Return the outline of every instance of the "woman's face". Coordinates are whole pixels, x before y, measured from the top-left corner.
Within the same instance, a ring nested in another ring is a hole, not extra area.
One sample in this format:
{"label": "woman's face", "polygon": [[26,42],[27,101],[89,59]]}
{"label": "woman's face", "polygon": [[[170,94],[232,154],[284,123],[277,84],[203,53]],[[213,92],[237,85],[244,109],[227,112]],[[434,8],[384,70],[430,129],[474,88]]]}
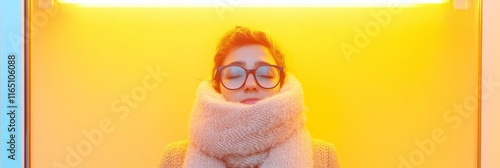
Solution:
{"label": "woman's face", "polygon": [[[267,48],[261,45],[247,45],[238,48],[229,53],[225,59],[222,65],[237,65],[243,67],[247,69],[254,69],[262,65],[276,65],[276,62],[271,54]],[[260,100],[278,93],[280,89],[280,85],[277,86],[271,89],[265,89],[260,87],[255,79],[253,74],[249,74],[245,82],[242,87],[236,90],[230,90],[226,88],[220,83],[221,93],[227,101],[236,102],[240,102],[246,104],[253,104]]]}

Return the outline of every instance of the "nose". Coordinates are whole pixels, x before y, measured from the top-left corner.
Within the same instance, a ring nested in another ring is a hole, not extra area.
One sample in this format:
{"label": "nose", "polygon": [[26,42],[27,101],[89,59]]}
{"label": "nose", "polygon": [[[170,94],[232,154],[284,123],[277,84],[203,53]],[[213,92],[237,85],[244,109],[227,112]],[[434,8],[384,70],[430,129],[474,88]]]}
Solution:
{"label": "nose", "polygon": [[253,75],[254,74],[249,74],[247,77],[247,79],[244,85],[244,90],[245,92],[252,91],[257,91],[257,87],[258,85]]}

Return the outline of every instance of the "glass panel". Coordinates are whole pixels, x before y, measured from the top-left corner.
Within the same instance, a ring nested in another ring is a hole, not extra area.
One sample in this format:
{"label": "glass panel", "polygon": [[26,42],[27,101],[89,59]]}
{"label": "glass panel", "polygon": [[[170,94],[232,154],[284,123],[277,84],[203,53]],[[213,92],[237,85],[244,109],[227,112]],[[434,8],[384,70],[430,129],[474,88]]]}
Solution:
{"label": "glass panel", "polygon": [[[238,25],[249,27],[269,33],[283,51],[288,72],[295,75],[301,82],[304,89],[305,103],[309,110],[306,125],[313,137],[330,142],[336,146],[342,166],[350,168],[383,167],[407,168],[412,167],[449,167],[474,168],[478,162],[478,148],[480,41],[480,1],[467,1],[456,8],[454,1],[410,5],[396,1],[380,6],[275,7],[241,7],[246,1],[215,1],[209,7],[158,7],[82,6],[69,3],[55,3],[52,9],[40,9],[38,1],[31,1],[30,87],[31,91],[31,164],[36,166],[60,164],[69,167],[154,167],[166,144],[188,138],[188,122],[198,86],[202,80],[211,79],[215,47],[224,33]],[[109,157],[122,159],[128,162],[119,162]],[[67,160],[74,157],[81,160]]]}

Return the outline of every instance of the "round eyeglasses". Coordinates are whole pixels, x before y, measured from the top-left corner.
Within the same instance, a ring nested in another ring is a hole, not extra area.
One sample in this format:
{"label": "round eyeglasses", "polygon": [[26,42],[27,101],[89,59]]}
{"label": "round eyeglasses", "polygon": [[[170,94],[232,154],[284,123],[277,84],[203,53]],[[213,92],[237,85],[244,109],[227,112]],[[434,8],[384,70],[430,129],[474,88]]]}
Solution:
{"label": "round eyeglasses", "polygon": [[220,80],[222,84],[226,89],[231,90],[236,90],[241,88],[245,84],[249,74],[253,74],[254,79],[260,87],[266,89],[270,89],[274,88],[279,84],[283,77],[283,69],[281,66],[271,65],[266,65],[260,66],[255,69],[246,69],[240,66],[234,65],[229,65],[227,66],[222,66],[217,68],[217,76]]}

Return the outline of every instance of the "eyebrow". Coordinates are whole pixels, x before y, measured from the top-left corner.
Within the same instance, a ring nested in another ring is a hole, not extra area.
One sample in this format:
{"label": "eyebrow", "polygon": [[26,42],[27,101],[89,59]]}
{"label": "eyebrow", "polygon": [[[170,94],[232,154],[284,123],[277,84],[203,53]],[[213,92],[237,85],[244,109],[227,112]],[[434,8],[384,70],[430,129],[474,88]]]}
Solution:
{"label": "eyebrow", "polygon": [[[245,66],[246,64],[245,62],[241,61],[234,61],[236,62],[232,62],[227,65],[232,65]],[[268,65],[272,65],[270,63],[262,61],[259,61],[254,64],[256,66]]]}

